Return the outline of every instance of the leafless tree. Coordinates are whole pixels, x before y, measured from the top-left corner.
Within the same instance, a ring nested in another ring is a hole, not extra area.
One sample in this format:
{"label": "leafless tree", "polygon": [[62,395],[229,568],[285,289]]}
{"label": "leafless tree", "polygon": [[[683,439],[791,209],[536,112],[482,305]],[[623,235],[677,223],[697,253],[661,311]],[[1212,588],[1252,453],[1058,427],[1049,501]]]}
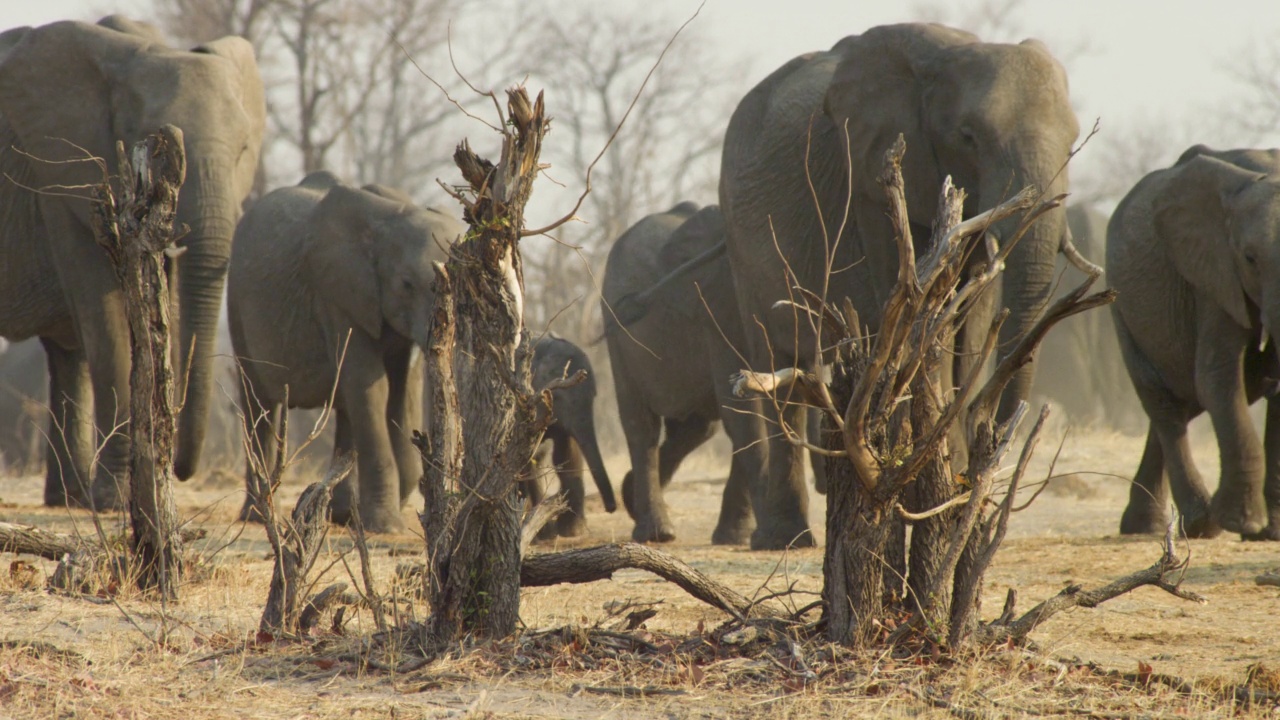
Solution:
{"label": "leafless tree", "polygon": [[[1029,28],[1022,15],[1028,4],[1025,0],[980,0],[970,3],[946,3],[929,0],[913,4],[913,13],[922,20],[942,23],[966,30],[989,42],[1016,42],[1038,35]],[[1089,53],[1094,49],[1088,39],[1080,38],[1069,39],[1056,37],[1052,38],[1039,38],[1053,45],[1054,54],[1068,69],[1074,60]]]}
{"label": "leafless tree", "polygon": [[[560,315],[555,329],[582,340],[595,333],[598,283],[585,270],[600,271],[613,240],[641,217],[687,199],[708,204],[716,199],[720,152],[724,130],[737,97],[743,65],[708,47],[705,29],[694,23],[672,42],[672,33],[683,18],[668,15],[651,18],[633,10],[623,13],[608,12],[598,4],[577,2],[543,13],[536,46],[546,49],[531,73],[557,98],[556,141],[547,147],[552,177],[568,185],[566,191],[576,193],[586,170],[625,115],[626,123],[592,173],[592,191],[578,214],[584,222],[565,227],[559,238],[582,249],[578,252],[559,244],[530,245],[526,263],[531,286],[542,290],[532,294],[528,309],[530,327],[541,327]],[[632,100],[652,69],[647,85],[631,108]],[[653,66],[666,47],[661,65]]]}

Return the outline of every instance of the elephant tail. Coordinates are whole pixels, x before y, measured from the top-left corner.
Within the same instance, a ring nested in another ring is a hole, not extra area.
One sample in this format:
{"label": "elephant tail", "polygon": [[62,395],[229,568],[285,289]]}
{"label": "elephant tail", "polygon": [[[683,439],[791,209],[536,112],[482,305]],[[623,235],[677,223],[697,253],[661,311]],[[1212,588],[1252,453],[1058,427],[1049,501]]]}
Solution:
{"label": "elephant tail", "polygon": [[593,345],[598,344],[613,330],[630,326],[646,317],[656,304],[656,300],[671,292],[673,285],[686,280],[690,274],[696,272],[706,265],[721,258],[726,252],[728,245],[722,240],[708,249],[678,266],[646,289],[625,295],[613,302],[607,302],[604,314],[604,332],[590,343]]}

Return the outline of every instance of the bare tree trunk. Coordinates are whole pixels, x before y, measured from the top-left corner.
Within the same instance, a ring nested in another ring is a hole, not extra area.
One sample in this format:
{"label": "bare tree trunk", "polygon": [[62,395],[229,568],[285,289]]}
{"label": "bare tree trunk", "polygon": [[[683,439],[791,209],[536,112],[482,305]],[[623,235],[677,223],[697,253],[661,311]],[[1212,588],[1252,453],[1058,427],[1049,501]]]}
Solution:
{"label": "bare tree trunk", "polygon": [[122,143],[117,143],[121,195],[116,197],[108,181],[97,187],[93,218],[97,239],[110,256],[122,287],[131,335],[130,482],[131,547],[140,589],[156,589],[165,597],[176,597],[181,570],[181,540],[177,532],[177,512],[172,490],[175,417],[174,380],[170,346],[170,299],[164,256],[174,250],[173,224],[180,188],[186,176],[182,131],[168,124],[133,146],[127,157]]}
{"label": "bare tree trunk", "polygon": [[439,648],[467,634],[497,638],[515,632],[519,611],[521,502],[515,490],[550,417],[550,394],[531,391],[532,347],[524,331],[522,262],[519,250],[524,208],[538,172],[542,138],[548,127],[541,95],[531,105],[523,87],[509,90],[501,157],[497,166],[475,155],[464,140],[454,157],[471,191],[454,195],[466,205],[464,216],[472,228],[464,240],[452,246],[448,265],[437,267],[436,307],[428,365],[428,381],[433,390],[428,424],[431,434],[415,438],[424,454],[424,475],[419,484],[426,503],[421,518],[428,549],[426,589],[433,614],[425,626],[424,647]]}

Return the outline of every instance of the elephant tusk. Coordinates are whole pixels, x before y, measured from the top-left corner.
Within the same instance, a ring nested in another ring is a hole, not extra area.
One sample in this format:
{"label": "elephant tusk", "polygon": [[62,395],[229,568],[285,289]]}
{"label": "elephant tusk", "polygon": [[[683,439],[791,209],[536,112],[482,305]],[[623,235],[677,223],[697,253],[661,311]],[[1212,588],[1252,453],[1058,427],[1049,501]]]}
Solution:
{"label": "elephant tusk", "polygon": [[802,372],[795,368],[784,368],[772,373],[763,373],[746,370],[733,374],[730,379],[734,396],[740,398],[748,397],[752,394],[758,394],[769,395],[797,380]]}
{"label": "elephant tusk", "polygon": [[170,259],[176,259],[186,253],[189,248],[188,246],[180,246],[172,245],[167,247],[162,251],[165,256]]}
{"label": "elephant tusk", "polygon": [[1079,270],[1085,274],[1095,278],[1103,274],[1103,268],[1085,259],[1075,246],[1068,230],[1062,241],[1060,250],[1067,260]]}

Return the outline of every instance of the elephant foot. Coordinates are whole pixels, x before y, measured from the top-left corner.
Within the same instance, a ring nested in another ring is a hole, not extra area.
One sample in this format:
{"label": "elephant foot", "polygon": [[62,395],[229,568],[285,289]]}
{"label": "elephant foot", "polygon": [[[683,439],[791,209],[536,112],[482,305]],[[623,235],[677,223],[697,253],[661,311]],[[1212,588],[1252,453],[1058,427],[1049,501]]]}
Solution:
{"label": "elephant foot", "polygon": [[553,521],[543,526],[535,536],[534,542],[539,543],[546,543],[555,540],[559,535],[558,529]]}
{"label": "elephant foot", "polygon": [[1242,539],[1246,541],[1280,541],[1280,523],[1272,522],[1261,531],[1257,533],[1242,535]]}
{"label": "elephant foot", "polygon": [[753,523],[728,523],[720,522],[713,533],[711,541],[713,545],[744,545],[748,544],[755,528]]}
{"label": "elephant foot", "polygon": [[68,507],[86,509],[92,509],[94,505],[91,494],[77,483],[71,484],[66,484],[59,478],[51,478],[46,480],[44,495],[44,505],[50,507]]}
{"label": "elephant foot", "polygon": [[560,537],[580,537],[586,535],[588,531],[588,527],[585,518],[571,511],[567,511],[559,516],[555,522],[555,530]]}
{"label": "elephant foot", "polygon": [[361,520],[365,531],[372,533],[378,533],[397,534],[406,532],[407,528],[397,509],[385,508],[361,513]]}
{"label": "elephant foot", "polygon": [[109,485],[101,484],[93,491],[92,508],[97,512],[119,511],[124,509],[124,494],[113,482]]}
{"label": "elephant foot", "polygon": [[1124,510],[1120,523],[1120,535],[1158,535],[1164,533],[1171,518],[1166,510],[1159,506],[1152,505],[1140,506],[1130,503]]}
{"label": "elephant foot", "polygon": [[759,527],[752,533],[750,545],[751,550],[782,550],[792,548],[808,548],[816,546],[816,541],[811,531],[805,524],[765,527]]}
{"label": "elephant foot", "polygon": [[661,543],[671,542],[676,539],[676,535],[669,521],[665,516],[659,517],[654,516],[647,520],[637,521],[631,537],[635,542],[646,543],[654,542]]}
{"label": "elephant foot", "polygon": [[1242,535],[1242,539],[1246,541],[1280,541],[1280,508],[1271,508],[1268,512],[1269,525],[1257,533]]}
{"label": "elephant foot", "polygon": [[634,504],[634,476],[632,471],[628,470],[622,481],[621,488],[622,500],[625,510],[634,521],[637,517]]}
{"label": "elephant foot", "polygon": [[1224,530],[1245,535],[1259,534],[1267,525],[1267,516],[1264,505],[1259,498],[1255,500],[1250,493],[1224,492],[1220,489],[1214,496],[1210,508],[1210,515],[1214,523]]}

